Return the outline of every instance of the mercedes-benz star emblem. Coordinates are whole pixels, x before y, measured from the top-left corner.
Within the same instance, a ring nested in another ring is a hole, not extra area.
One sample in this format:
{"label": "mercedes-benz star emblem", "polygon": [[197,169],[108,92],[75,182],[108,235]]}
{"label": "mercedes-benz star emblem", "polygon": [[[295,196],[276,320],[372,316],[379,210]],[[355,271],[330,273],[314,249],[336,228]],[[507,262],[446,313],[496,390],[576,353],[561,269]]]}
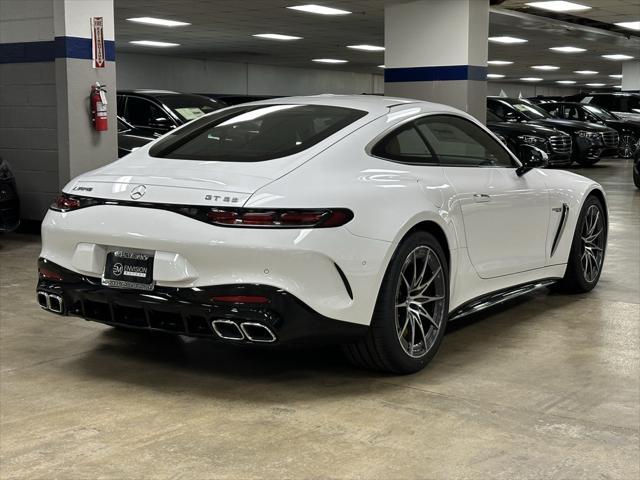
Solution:
{"label": "mercedes-benz star emblem", "polygon": [[147,188],[145,185],[138,185],[132,189],[130,193],[130,197],[135,200],[139,199],[144,196],[145,193]]}

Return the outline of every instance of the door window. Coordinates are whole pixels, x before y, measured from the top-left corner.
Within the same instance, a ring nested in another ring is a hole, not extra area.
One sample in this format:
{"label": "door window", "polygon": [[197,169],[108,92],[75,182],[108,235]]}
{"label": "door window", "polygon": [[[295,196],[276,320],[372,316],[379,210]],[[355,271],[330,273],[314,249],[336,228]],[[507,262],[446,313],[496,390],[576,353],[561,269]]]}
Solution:
{"label": "door window", "polygon": [[487,167],[515,167],[512,158],[505,148],[479,127],[466,119],[450,115],[436,115],[423,118],[416,121],[417,128],[424,137],[433,150],[442,166]]}
{"label": "door window", "polygon": [[430,151],[421,135],[416,129],[413,123],[409,123],[400,127],[387,136],[372,149],[372,154],[376,156],[402,162],[414,164],[436,164],[437,162]]}
{"label": "door window", "polygon": [[167,128],[172,122],[170,123],[166,113],[153,103],[145,99],[136,97],[127,97],[125,119],[134,126],[147,127],[153,127],[158,126],[161,122],[166,123]]}

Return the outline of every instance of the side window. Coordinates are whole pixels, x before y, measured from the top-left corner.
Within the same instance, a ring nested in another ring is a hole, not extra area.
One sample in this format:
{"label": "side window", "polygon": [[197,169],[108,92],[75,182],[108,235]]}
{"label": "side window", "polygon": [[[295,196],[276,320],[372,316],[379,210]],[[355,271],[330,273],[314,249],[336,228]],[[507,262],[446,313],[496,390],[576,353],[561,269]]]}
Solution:
{"label": "side window", "polygon": [[416,122],[417,127],[432,148],[442,166],[485,167],[515,167],[512,159],[506,149],[479,127],[466,119],[450,115],[435,115],[421,119]]}
{"label": "side window", "polygon": [[157,119],[162,118],[166,118],[166,114],[158,107],[146,99],[134,97],[128,97],[126,104],[126,112],[124,116],[127,121],[133,125],[143,127],[158,124]]}
{"label": "side window", "polygon": [[545,108],[544,109],[548,111],[550,114],[559,118],[563,118],[565,116],[563,112],[563,107],[559,105],[555,104],[549,104],[554,106],[544,106]]}
{"label": "side window", "polygon": [[433,164],[437,163],[420,134],[416,129],[413,123],[409,123],[402,126],[385,137],[372,149],[372,154],[376,156],[398,161],[415,164]]}
{"label": "side window", "polygon": [[597,95],[593,97],[590,103],[594,104],[601,107],[614,111],[620,111],[619,109],[620,105],[618,104],[621,102],[615,102],[616,98],[614,96],[604,95]]}

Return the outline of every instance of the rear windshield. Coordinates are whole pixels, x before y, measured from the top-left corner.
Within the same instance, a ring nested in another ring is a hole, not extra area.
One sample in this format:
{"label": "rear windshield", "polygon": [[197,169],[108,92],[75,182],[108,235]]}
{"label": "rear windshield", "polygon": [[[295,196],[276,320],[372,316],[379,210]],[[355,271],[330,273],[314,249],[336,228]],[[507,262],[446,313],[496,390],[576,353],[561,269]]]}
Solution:
{"label": "rear windshield", "polygon": [[212,99],[198,95],[179,94],[177,95],[169,95],[157,96],[157,99],[173,111],[184,121],[189,121],[224,107],[225,105]]}
{"label": "rear windshield", "polygon": [[152,157],[193,160],[243,162],[255,162],[288,156],[307,149],[366,115],[365,111],[333,106],[287,104],[289,105],[257,105],[232,108],[195,121],[156,144],[149,152]]}

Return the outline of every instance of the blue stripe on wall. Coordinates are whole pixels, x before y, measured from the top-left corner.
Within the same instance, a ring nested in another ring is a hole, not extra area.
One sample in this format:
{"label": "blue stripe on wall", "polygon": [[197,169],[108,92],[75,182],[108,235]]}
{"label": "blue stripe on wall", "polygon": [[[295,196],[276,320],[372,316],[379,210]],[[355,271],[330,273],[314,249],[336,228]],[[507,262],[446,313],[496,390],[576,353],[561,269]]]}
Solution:
{"label": "blue stripe on wall", "polygon": [[[52,41],[8,43],[0,44],[0,64],[15,63],[46,62],[51,62],[57,58],[92,59],[92,48],[91,39],[78,37],[57,37]],[[115,61],[115,42],[110,40],[105,40],[105,56],[107,61]]]}
{"label": "blue stripe on wall", "polygon": [[385,82],[391,83],[396,82],[416,82],[439,81],[466,80],[486,80],[487,67],[471,65],[454,65],[452,66],[409,67],[407,68],[389,68],[385,69],[384,76]]}

